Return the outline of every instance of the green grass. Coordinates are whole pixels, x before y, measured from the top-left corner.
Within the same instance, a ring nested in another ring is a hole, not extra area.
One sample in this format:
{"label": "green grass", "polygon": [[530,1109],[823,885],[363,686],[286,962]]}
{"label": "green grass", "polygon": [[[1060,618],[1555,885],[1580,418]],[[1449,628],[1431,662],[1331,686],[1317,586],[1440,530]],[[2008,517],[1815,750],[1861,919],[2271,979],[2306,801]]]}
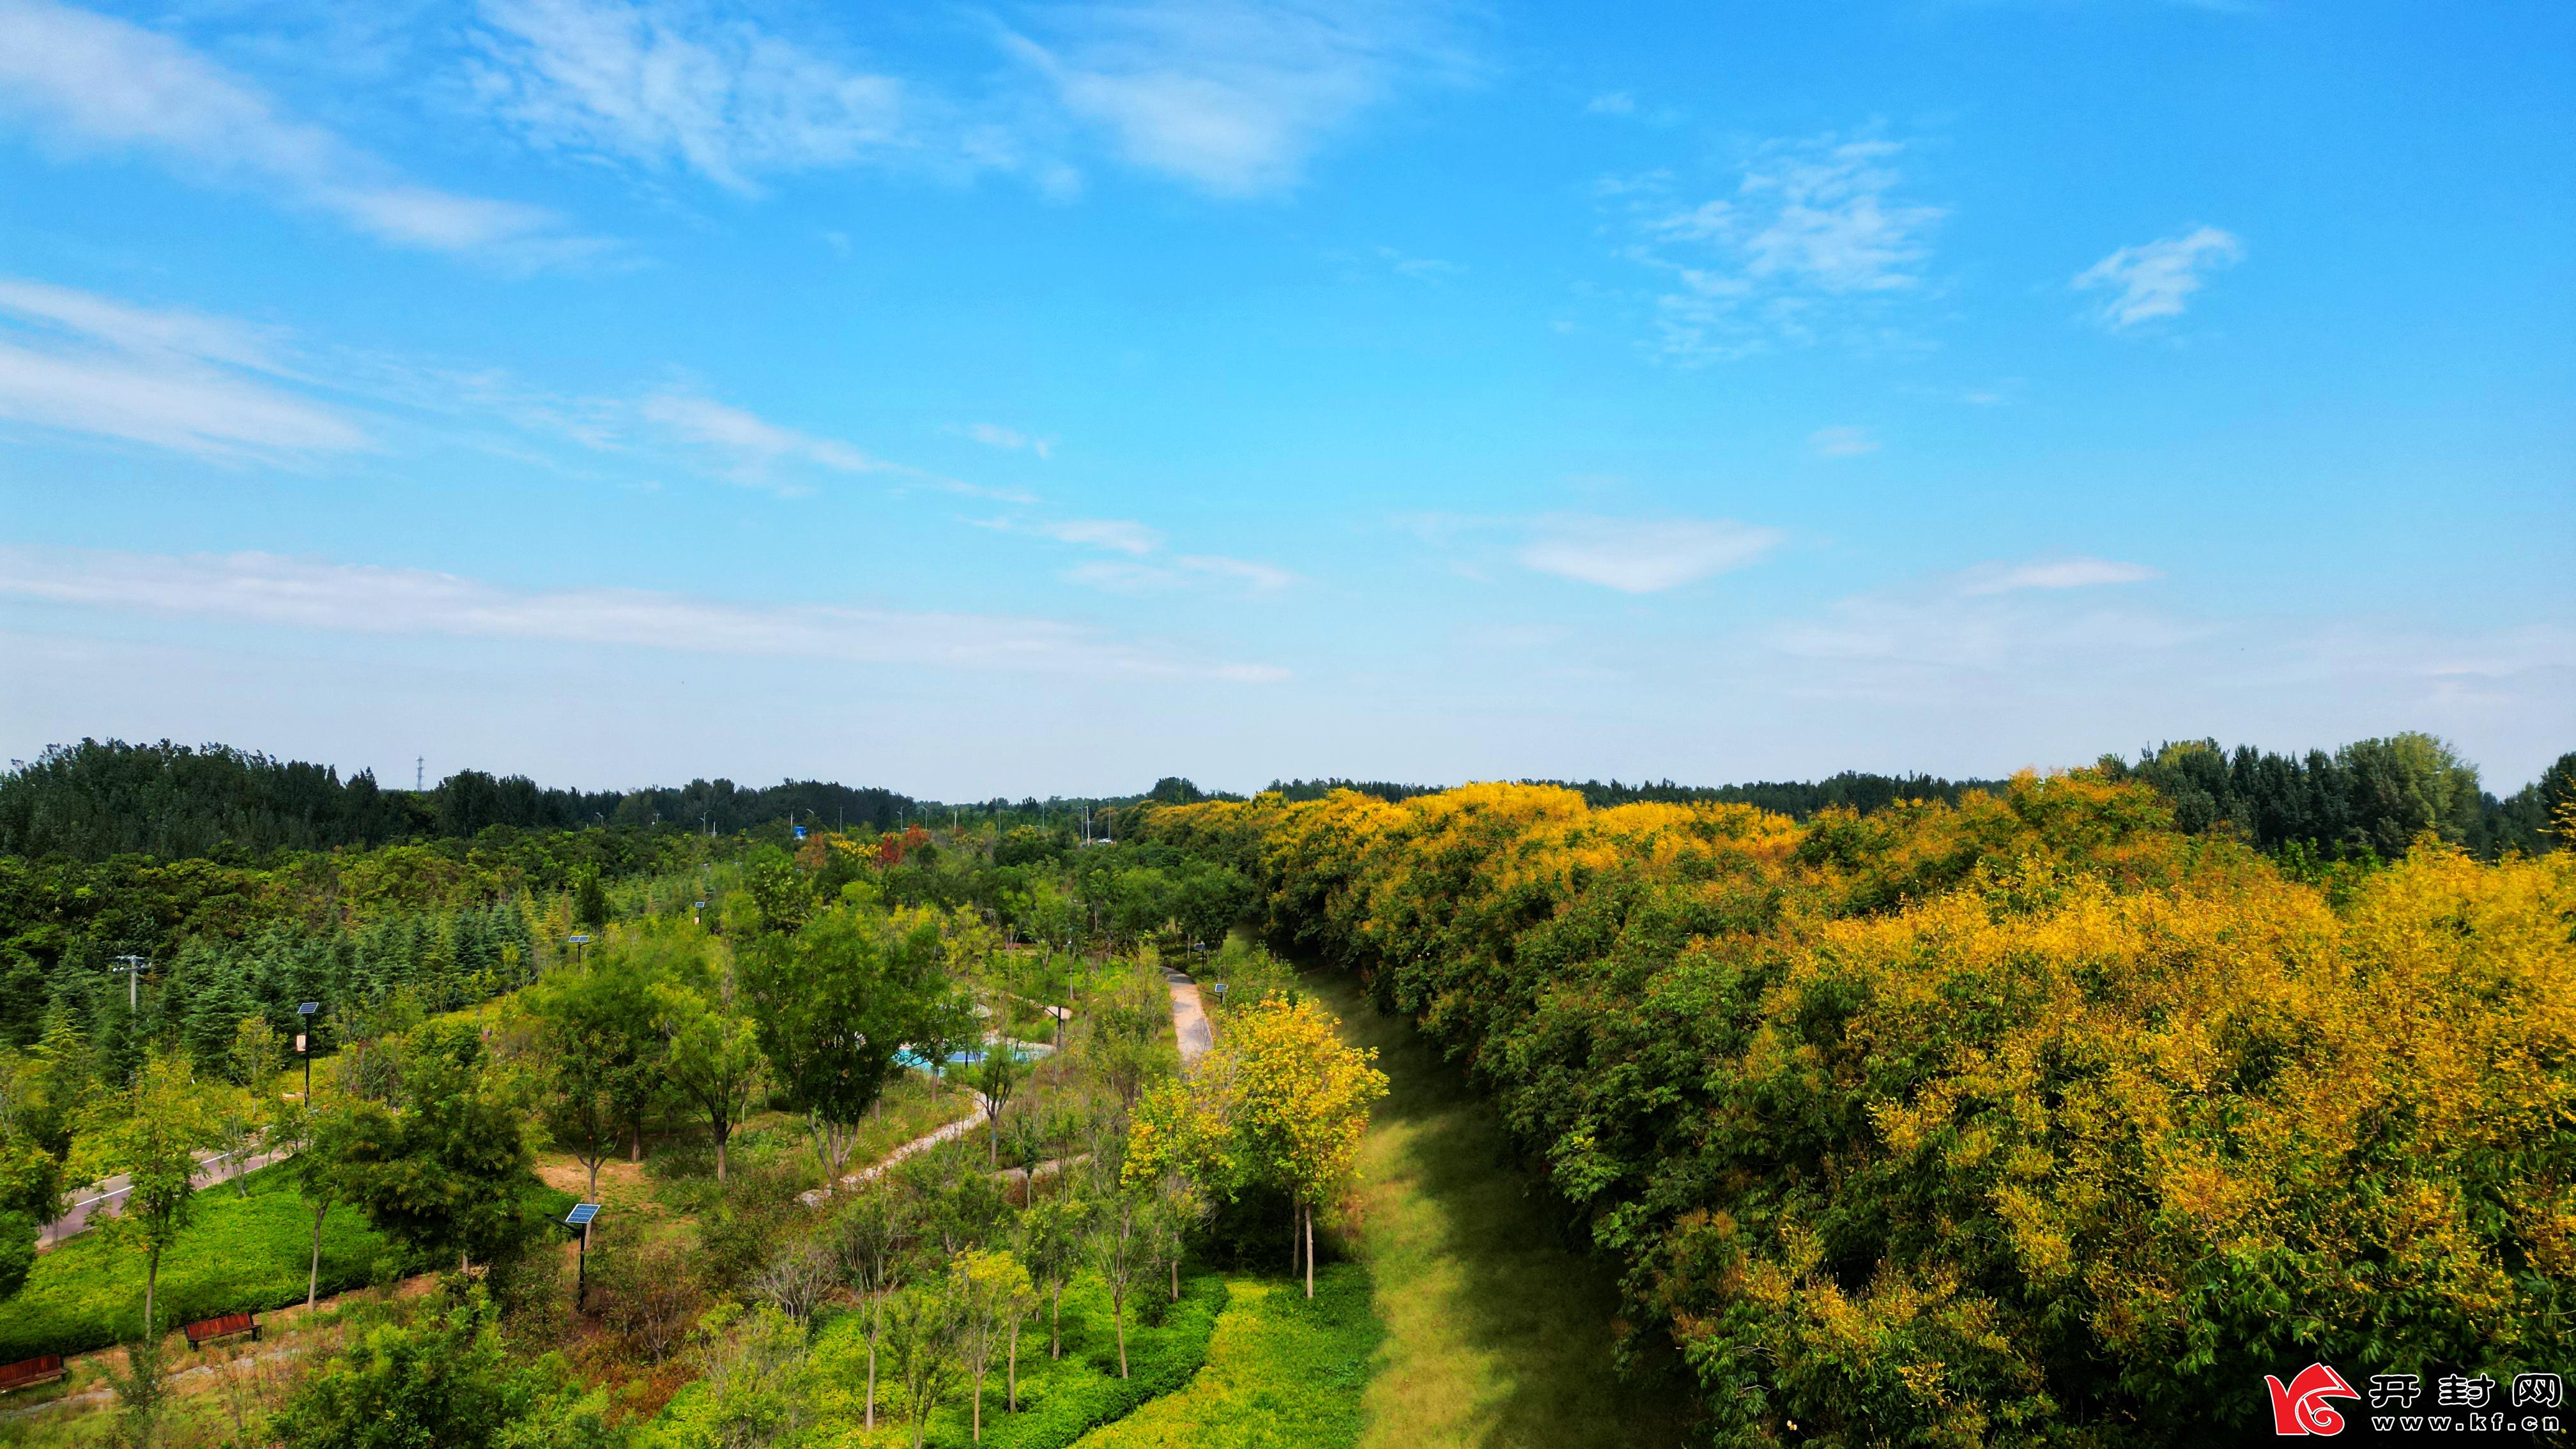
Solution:
{"label": "green grass", "polygon": [[1146,1404],[1131,1415],[1081,1438],[1080,1449],[1345,1449],[1358,1443],[1365,1421],[1362,1400],[1383,1329],[1372,1306],[1373,1286],[1364,1266],[1340,1262],[1320,1270],[1312,1303],[1297,1282],[1239,1277],[1228,1282],[1229,1302],[1217,1322],[1204,1369],[1181,1391]]}
{"label": "green grass", "polygon": [[1507,1140],[1492,1110],[1405,1020],[1378,1016],[1354,981],[1319,972],[1305,981],[1342,1020],[1346,1040],[1377,1048],[1392,1091],[1376,1108],[1358,1159],[1360,1217],[1356,1245],[1373,1278],[1373,1305],[1387,1333],[1363,1401],[1367,1421],[1359,1445],[1428,1449],[1434,1446],[1642,1449],[1683,1443],[1687,1408],[1678,1390],[1624,1385],[1615,1371],[1612,1323],[1620,1307],[1608,1267],[1566,1250],[1547,1210],[1546,1188],[1511,1167]]}
{"label": "green grass", "polygon": [[[247,1174],[249,1197],[240,1197],[229,1183],[199,1193],[196,1218],[164,1255],[155,1304],[165,1324],[172,1326],[228,1312],[269,1310],[304,1301],[312,1240],[312,1216],[284,1163]],[[134,1337],[141,1325],[146,1259],[140,1251],[117,1246],[96,1230],[76,1235],[40,1257],[22,1292],[0,1307],[0,1363],[43,1353],[82,1353]],[[352,1208],[336,1205],[325,1218],[320,1288],[325,1295],[373,1281],[379,1260],[399,1252]]]}

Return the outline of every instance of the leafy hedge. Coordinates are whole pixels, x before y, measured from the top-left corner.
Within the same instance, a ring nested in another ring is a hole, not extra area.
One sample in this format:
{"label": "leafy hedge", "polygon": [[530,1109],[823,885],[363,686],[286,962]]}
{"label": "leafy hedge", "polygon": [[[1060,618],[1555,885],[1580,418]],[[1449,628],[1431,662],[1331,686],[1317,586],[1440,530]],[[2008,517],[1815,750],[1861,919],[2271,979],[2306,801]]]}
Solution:
{"label": "leafy hedge", "polygon": [[1360,1264],[1338,1263],[1319,1270],[1313,1302],[1293,1282],[1246,1278],[1229,1280],[1229,1303],[1217,1323],[1205,1365],[1183,1390],[1160,1398],[1079,1440],[1080,1449],[1335,1449],[1356,1444],[1365,1423],[1361,1402],[1384,1329],[1372,1306],[1370,1276]]}
{"label": "leafy hedge", "polygon": [[[304,1301],[312,1242],[312,1217],[285,1164],[248,1173],[249,1197],[239,1197],[228,1183],[200,1193],[196,1218],[164,1255],[155,1304],[167,1326],[236,1311],[265,1311]],[[75,1235],[41,1256],[20,1295],[0,1305],[0,1363],[47,1353],[81,1353],[133,1338],[141,1324],[146,1258],[94,1231]],[[364,1285],[374,1278],[379,1260],[399,1252],[352,1208],[336,1205],[325,1218],[319,1288],[325,1295]]]}
{"label": "leafy hedge", "polygon": [[2560,1371],[2576,1353],[2576,854],[2482,865],[2427,839],[2398,864],[2320,893],[2229,841],[2184,835],[2152,791],[2081,772],[1961,800],[1795,822],[1743,807],[1636,805],[1596,811],[1562,789],[1481,785],[1393,804],[1345,793],[1303,806],[1269,797],[1156,811],[1146,831],[1233,864],[1266,887],[1272,933],[1364,975],[1381,1004],[1413,1015],[1493,1093],[1508,1125],[1623,1268],[1633,1330],[1667,1334],[1697,1375],[1711,1431],[1721,1444],[2213,1443],[2269,1421],[2264,1379],[2323,1359],[2345,1374]]}

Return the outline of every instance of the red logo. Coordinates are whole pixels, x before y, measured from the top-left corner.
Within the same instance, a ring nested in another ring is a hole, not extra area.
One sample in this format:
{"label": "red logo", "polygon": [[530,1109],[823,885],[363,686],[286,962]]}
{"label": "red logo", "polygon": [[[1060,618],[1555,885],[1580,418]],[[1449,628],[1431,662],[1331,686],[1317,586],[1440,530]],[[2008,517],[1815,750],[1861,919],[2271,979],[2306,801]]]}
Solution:
{"label": "red logo", "polygon": [[2275,1421],[2276,1436],[2308,1435],[2333,1436],[2341,1433],[2347,1422],[2342,1414],[2325,1401],[2334,1398],[2362,1398],[2335,1370],[2321,1363],[2313,1363],[2286,1386],[2277,1378],[2266,1374]]}

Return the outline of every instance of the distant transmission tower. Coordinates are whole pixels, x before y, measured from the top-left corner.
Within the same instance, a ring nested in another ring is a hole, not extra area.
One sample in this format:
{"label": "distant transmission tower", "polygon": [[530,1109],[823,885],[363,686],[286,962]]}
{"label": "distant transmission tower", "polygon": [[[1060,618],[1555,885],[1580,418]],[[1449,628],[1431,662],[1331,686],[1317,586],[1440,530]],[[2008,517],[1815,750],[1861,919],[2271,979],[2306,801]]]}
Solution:
{"label": "distant transmission tower", "polygon": [[415,792],[419,792],[424,788],[425,774],[425,757],[416,757],[415,784]]}

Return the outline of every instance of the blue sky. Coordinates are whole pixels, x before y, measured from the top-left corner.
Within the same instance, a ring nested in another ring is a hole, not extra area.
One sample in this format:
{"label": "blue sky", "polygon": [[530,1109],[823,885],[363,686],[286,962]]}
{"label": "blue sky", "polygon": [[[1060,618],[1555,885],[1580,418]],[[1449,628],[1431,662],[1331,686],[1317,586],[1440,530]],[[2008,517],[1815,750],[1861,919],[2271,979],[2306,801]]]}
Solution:
{"label": "blue sky", "polygon": [[401,778],[473,765],[597,788],[706,775],[832,777],[949,797],[1133,790],[1165,772],[1244,789],[1278,776],[1779,778],[1854,768],[1989,774],[2204,734],[2294,749],[2414,727],[2443,733],[2508,790],[2576,740],[2576,14],[2563,6],[2148,1],[1474,8],[1367,3],[856,7],[519,0],[341,6],[220,0],[118,9],[0,0],[0,756],[90,734],[228,741]]}

